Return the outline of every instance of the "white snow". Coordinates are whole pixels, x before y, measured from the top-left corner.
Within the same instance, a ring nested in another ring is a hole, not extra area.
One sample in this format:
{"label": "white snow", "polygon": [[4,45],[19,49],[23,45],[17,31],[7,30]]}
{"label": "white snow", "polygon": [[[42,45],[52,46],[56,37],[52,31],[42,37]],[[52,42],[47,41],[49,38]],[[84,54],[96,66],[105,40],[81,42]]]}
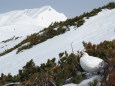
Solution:
{"label": "white snow", "polygon": [[93,76],[91,78],[83,80],[80,84],[72,84],[74,83],[63,85],[64,86],[89,86],[88,83],[94,81],[96,78],[99,82],[101,78],[101,77],[97,75]]}
{"label": "white snow", "polygon": [[[40,31],[42,28],[43,30],[43,27],[28,25],[12,25],[8,26],[0,27],[0,53],[4,51],[5,50],[12,48],[23,40],[28,36],[26,35],[31,35],[33,33]],[[8,42],[5,43],[1,42],[9,39],[13,37],[16,37],[14,38],[19,37],[20,37],[20,38],[16,40],[12,40]]]}
{"label": "white snow", "polygon": [[[29,35],[34,34],[32,33],[38,32],[43,29],[45,28],[43,27],[48,27],[51,23],[56,22],[63,21],[67,19],[65,15],[61,13],[56,12],[52,7],[48,6],[45,6],[41,8],[32,9],[18,10],[5,13],[1,14],[0,15],[0,46],[1,50],[0,48],[0,53],[8,49],[12,48],[17,44],[21,42],[23,40]],[[17,40],[15,40],[5,43],[1,42],[9,39],[15,36],[16,37],[22,37]]]}
{"label": "white snow", "polygon": [[80,64],[83,69],[87,72],[98,72],[102,63],[103,63],[103,60],[97,57],[90,56],[86,53],[84,52],[83,56],[80,58]]}
{"label": "white snow", "polygon": [[4,40],[8,39],[14,36],[26,36],[39,31],[43,29],[45,28],[43,27],[47,27],[52,23],[61,21],[65,21],[67,19],[65,15],[61,13],[59,13],[52,8],[53,7],[47,6],[45,6],[41,8],[32,9],[18,10],[5,13],[1,14],[0,15],[0,35],[1,39],[0,37],[0,42]]}
{"label": "white snow", "polygon": [[9,83],[2,86],[8,86],[11,85],[9,86],[14,85],[19,85],[21,83],[19,82],[15,82],[13,83]]}
{"label": "white snow", "polygon": [[13,25],[11,24],[15,25],[13,24],[18,25],[34,25],[38,26],[47,27],[52,23],[54,22],[65,21],[67,19],[65,15],[61,13],[56,12],[51,6],[45,6],[41,8],[32,9],[18,10],[5,13],[1,14],[0,15],[0,26]]}
{"label": "white snow", "polygon": [[43,29],[43,27],[31,25],[12,25],[8,26],[0,27],[0,35],[1,39],[0,37],[0,42],[8,39],[15,36],[16,37],[24,37],[28,35],[32,35],[31,34],[39,31]]}
{"label": "white snow", "polygon": [[0,53],[2,53],[4,51],[13,47],[22,41],[23,41],[23,39],[27,38],[25,37],[19,37],[17,40],[15,36],[13,40],[12,38],[12,40],[5,43],[3,42],[0,43]]}
{"label": "white snow", "polygon": [[[0,57],[0,65],[3,65],[1,66],[0,67],[0,73],[9,74],[7,73],[11,72],[13,76],[14,75],[18,73],[18,70],[22,68],[29,60],[33,59],[36,64],[37,65],[41,65],[39,64],[43,63],[47,61],[47,59],[52,59],[50,58],[56,57],[58,60],[58,55],[60,52],[64,52],[66,49],[70,54],[72,51],[71,46],[71,42],[75,52],[78,50],[82,50],[83,48],[82,42],[85,41],[85,42],[89,42],[89,41],[93,43],[97,44],[104,41],[105,40],[111,40],[115,39],[115,31],[114,33],[115,27],[115,9],[112,10],[104,10],[97,15],[87,20],[86,21],[84,25],[78,28],[76,28],[76,30],[73,29],[69,31],[64,34],[57,36],[44,42],[37,45],[30,49],[24,51],[18,54],[16,54],[16,51],[18,50],[15,50],[10,53]],[[9,34],[1,34],[6,36]],[[25,32],[28,31],[25,27]],[[22,34],[20,33],[16,32],[18,33],[16,34]]]}
{"label": "white snow", "polygon": [[65,86],[79,86],[76,84],[71,83],[71,84],[62,85]]}

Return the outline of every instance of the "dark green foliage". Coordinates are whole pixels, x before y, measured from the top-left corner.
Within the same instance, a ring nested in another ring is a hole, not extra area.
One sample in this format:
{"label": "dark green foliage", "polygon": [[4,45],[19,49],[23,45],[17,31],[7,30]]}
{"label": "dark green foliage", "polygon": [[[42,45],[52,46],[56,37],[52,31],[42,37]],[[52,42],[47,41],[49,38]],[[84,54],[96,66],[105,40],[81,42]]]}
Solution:
{"label": "dark green foliage", "polygon": [[64,54],[65,53],[59,53],[59,57],[61,58]]}
{"label": "dark green foliage", "polygon": [[107,9],[111,9],[115,8],[115,3],[113,2],[111,2],[105,6],[102,7],[102,9],[107,8]]}
{"label": "dark green foliage", "polygon": [[87,83],[90,85],[88,86],[98,86],[98,79],[97,81],[96,79],[92,82]]}
{"label": "dark green foliage", "polygon": [[85,21],[82,19],[78,21],[77,26],[78,27],[79,27],[84,24]]}
{"label": "dark green foliage", "polygon": [[11,74],[8,74],[7,78],[6,79],[7,82],[9,82],[13,81],[13,78]]}
{"label": "dark green foliage", "polygon": [[108,58],[114,58],[115,56],[115,40],[111,41],[105,41],[97,45],[94,44],[94,45],[89,42],[90,43],[85,43],[83,42],[85,48],[87,53],[90,55],[99,57],[103,59]]}
{"label": "dark green foliage", "polygon": [[[22,70],[19,70],[19,74],[13,77],[9,74],[10,75],[6,76],[2,74],[1,78],[0,79],[2,80],[1,83],[4,84],[11,82],[22,82],[21,85],[24,86],[26,85],[24,84],[28,84],[33,86],[35,84],[39,84],[41,86],[43,85],[52,86],[52,84],[55,84],[56,86],[60,86],[64,84],[64,83],[68,83],[66,81],[67,79],[72,77],[72,78],[71,82],[76,83],[78,83],[84,79],[85,78],[81,75],[77,75],[77,72],[81,70],[79,63],[79,57],[80,59],[79,55],[72,54],[68,55],[66,51],[64,57],[60,57],[60,62],[57,64],[56,65],[55,58],[51,59],[53,60],[48,60],[46,64],[44,63],[40,65],[42,66],[35,66],[34,62],[32,61],[34,60],[31,60],[24,66]],[[78,79],[80,80],[77,80]]]}
{"label": "dark green foliage", "polygon": [[[55,59],[49,60],[48,60],[46,64],[41,64],[40,69],[40,71],[36,73],[39,75],[35,77],[39,77],[36,79],[40,82],[37,82],[37,84],[47,84],[45,85],[49,86],[53,83],[57,86],[62,86],[65,82],[66,84],[66,80],[71,77],[73,77],[72,81],[70,82],[78,83],[83,80],[84,77],[82,76],[77,75],[77,71],[80,71],[81,70],[79,65],[79,61],[78,60],[80,57],[74,54],[73,54],[63,57],[60,58],[60,63],[57,65],[56,66]],[[62,62],[61,58],[62,59],[65,58]],[[30,79],[32,78],[30,77],[29,81],[31,81]],[[74,81],[78,79],[79,79],[78,81]],[[34,83],[31,83],[32,86]]]}
{"label": "dark green foliage", "polygon": [[27,39],[24,40],[18,44],[14,46],[14,47],[4,51],[5,52],[0,53],[0,56],[2,56],[14,50],[22,45],[26,43]]}
{"label": "dark green foliage", "polygon": [[34,60],[31,60],[28,62],[27,63],[23,68],[22,70],[19,70],[20,80],[22,81],[28,79],[28,77],[32,76],[30,75],[32,74],[38,71],[37,70],[37,69],[34,62],[32,61]]}
{"label": "dark green foliage", "polygon": [[[11,41],[15,38],[15,36],[13,37],[12,37],[9,39],[2,41],[4,43]],[[16,37],[16,38],[17,38],[18,37]]]}
{"label": "dark green foliage", "polygon": [[83,75],[78,75],[74,78],[73,83],[79,84],[80,83],[84,80],[84,79]]}
{"label": "dark green foliage", "polygon": [[0,81],[0,86],[3,86],[5,84],[10,83],[13,82],[11,83],[19,81],[19,76],[17,75],[18,76],[13,76],[9,73],[7,76],[3,74],[1,74]]}

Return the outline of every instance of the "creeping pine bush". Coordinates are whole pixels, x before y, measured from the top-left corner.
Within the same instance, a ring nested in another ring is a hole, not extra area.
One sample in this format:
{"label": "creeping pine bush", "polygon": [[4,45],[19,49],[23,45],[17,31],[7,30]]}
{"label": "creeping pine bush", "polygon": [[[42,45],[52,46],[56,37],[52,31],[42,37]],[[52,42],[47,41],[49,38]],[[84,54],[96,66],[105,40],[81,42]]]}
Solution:
{"label": "creeping pine bush", "polygon": [[98,80],[95,79],[93,82],[89,82],[88,85],[91,86],[99,86],[99,84]]}
{"label": "creeping pine bush", "polygon": [[90,43],[91,42],[87,43],[83,42],[83,44],[85,48],[87,53],[90,55],[99,57],[103,59],[110,58],[114,58],[115,56],[115,40],[111,41],[105,41],[97,45]]}
{"label": "creeping pine bush", "polygon": [[[71,83],[75,83],[77,84],[81,82],[85,79],[85,76],[81,74],[82,75],[78,75],[78,72],[82,72],[83,71],[81,67],[80,66],[79,61],[82,54],[83,53],[78,52],[78,54],[71,53],[70,55],[66,52],[58,54],[60,58],[58,62],[58,64],[55,58],[52,59],[47,61],[47,63],[44,63],[39,66],[36,66],[33,60],[30,60],[20,71],[19,69],[19,74],[15,75],[16,76],[11,76],[11,74],[7,75],[1,74],[0,81],[0,85],[2,85],[2,86],[7,83],[14,82],[20,82],[20,85],[23,86],[37,86],[35,85],[44,86],[62,86],[64,84]],[[87,43],[83,42],[84,45],[87,53],[93,56],[97,56],[104,59],[110,57],[108,56],[114,57],[115,55],[115,40],[111,41],[105,41],[97,45],[91,43]],[[91,86],[96,86],[97,81],[95,81],[88,84]]]}
{"label": "creeping pine bush", "polygon": [[[54,86],[52,85],[58,86],[62,86],[64,84],[71,83],[69,82],[74,83],[79,83],[86,77],[83,75],[77,75],[77,71],[78,72],[82,70],[79,64],[80,55],[76,55],[72,53],[73,54],[68,55],[65,51],[63,57],[61,53],[60,57],[60,61],[59,59],[58,64],[55,62],[55,58],[52,59],[47,61],[47,63],[44,63],[39,66],[35,66],[35,64],[32,59],[28,62],[27,63],[23,68],[24,69],[19,70],[19,74],[15,76],[7,75],[9,76],[3,75],[2,76],[1,78],[0,76],[0,83],[2,83],[2,85],[10,82],[21,82],[20,85],[23,86],[33,86],[37,85],[42,86]],[[68,80],[70,77],[71,79],[68,82]]]}

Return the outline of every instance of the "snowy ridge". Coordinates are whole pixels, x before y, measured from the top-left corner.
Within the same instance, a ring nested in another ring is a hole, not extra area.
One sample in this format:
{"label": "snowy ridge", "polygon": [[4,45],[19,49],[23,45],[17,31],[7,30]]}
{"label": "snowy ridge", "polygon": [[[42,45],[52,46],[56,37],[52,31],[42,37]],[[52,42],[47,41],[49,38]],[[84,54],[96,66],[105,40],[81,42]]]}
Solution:
{"label": "snowy ridge", "polygon": [[104,10],[97,15],[96,16],[89,18],[91,19],[86,19],[84,25],[78,28],[74,27],[70,27],[71,30],[61,35],[57,36],[42,43],[37,45],[32,48],[19,53],[20,54],[16,54],[16,50],[13,51],[5,55],[0,57],[0,65],[3,65],[1,66],[0,67],[0,73],[9,74],[7,73],[11,72],[13,76],[14,75],[18,73],[18,70],[22,68],[29,60],[33,59],[36,64],[36,65],[40,65],[42,63],[47,62],[47,59],[52,59],[50,58],[56,57],[58,60],[58,54],[61,52],[65,52],[63,51],[67,50],[69,54],[70,53],[72,52],[71,47],[71,43],[75,51],[84,49],[83,48],[82,42],[84,41],[87,42],[91,41],[90,42],[97,44],[105,40],[111,40],[115,39],[115,23],[114,25],[115,19],[115,9],[112,10]]}
{"label": "snowy ridge", "polygon": [[8,12],[6,13],[0,14],[0,26],[13,25],[11,24],[16,25],[14,24],[18,25],[17,24],[21,25],[19,24],[26,25],[35,25],[44,27],[48,27],[51,23],[57,21],[57,22],[59,21],[63,21],[67,19],[65,15],[61,13],[56,12],[52,7],[48,6],[45,6],[41,8],[31,9],[20,10]]}
{"label": "snowy ridge", "polygon": [[43,29],[45,28],[43,27],[48,27],[51,23],[56,22],[63,21],[67,19],[65,15],[61,13],[59,13],[52,8],[53,7],[47,6],[45,6],[41,8],[32,9],[18,10],[5,13],[1,14],[0,15],[0,38],[1,36],[0,42],[4,40],[6,40],[14,36],[18,37],[20,36],[24,36],[24,37],[28,35],[32,34],[36,32],[38,32]]}

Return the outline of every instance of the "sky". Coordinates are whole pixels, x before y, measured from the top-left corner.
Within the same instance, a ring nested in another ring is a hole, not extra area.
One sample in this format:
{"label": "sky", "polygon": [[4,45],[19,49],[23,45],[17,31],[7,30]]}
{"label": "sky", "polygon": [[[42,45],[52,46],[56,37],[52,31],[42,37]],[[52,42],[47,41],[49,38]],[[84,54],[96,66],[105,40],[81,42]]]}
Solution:
{"label": "sky", "polygon": [[97,8],[101,6],[105,5],[110,2],[115,2],[115,0],[0,0],[0,13],[2,13],[14,10],[20,10],[27,9],[40,8],[40,7],[49,5],[53,8],[59,12],[64,13],[68,18],[72,18],[76,16],[78,16],[82,14],[84,13],[82,12],[88,12],[94,9],[95,8]]}

